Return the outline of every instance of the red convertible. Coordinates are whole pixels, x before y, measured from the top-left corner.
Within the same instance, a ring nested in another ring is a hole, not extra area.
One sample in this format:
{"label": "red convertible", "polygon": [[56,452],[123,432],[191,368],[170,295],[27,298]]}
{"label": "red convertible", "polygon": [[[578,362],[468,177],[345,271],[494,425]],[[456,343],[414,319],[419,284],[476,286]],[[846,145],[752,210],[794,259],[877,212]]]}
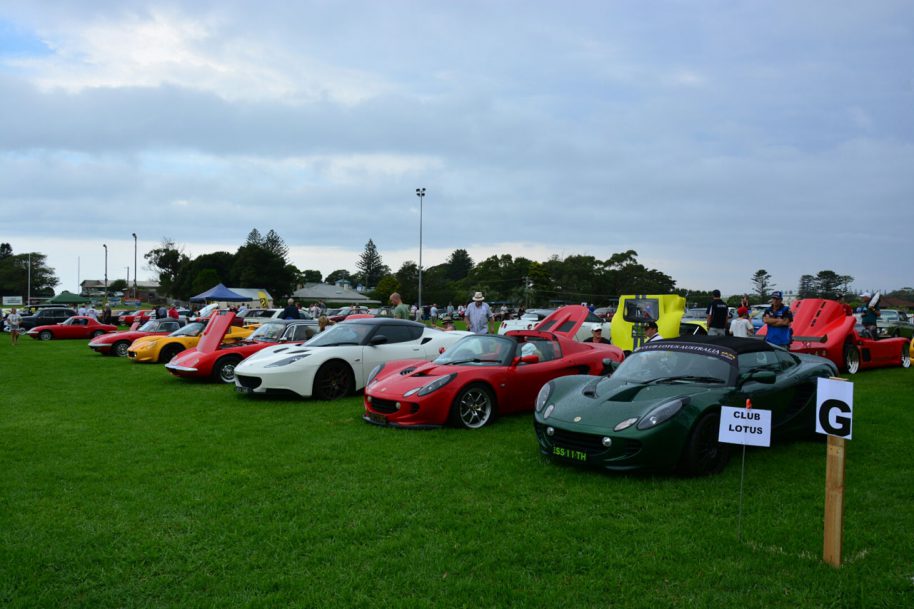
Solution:
{"label": "red convertible", "polygon": [[[906,368],[910,366],[910,341],[905,338],[891,338],[875,339],[867,336],[854,315],[846,315],[841,304],[835,301],[822,299],[804,299],[793,302],[791,307],[795,319],[791,325],[793,333],[790,351],[822,356],[832,361],[843,371],[853,375],[860,370],[880,367],[901,366]],[[764,325],[758,334],[764,335],[766,330]]]}
{"label": "red convertible", "polygon": [[95,351],[104,355],[116,355],[122,357],[126,357],[130,346],[135,339],[145,336],[167,335],[181,328],[185,322],[169,318],[164,319],[151,319],[139,328],[133,327],[127,331],[115,332],[101,335],[90,341],[89,347]]}
{"label": "red convertible", "polygon": [[366,421],[373,424],[419,428],[440,426],[449,422],[457,426],[470,429],[482,428],[497,415],[533,411],[537,394],[545,383],[560,376],[603,373],[611,362],[621,362],[624,357],[622,350],[609,344],[576,342],[573,337],[590,312],[583,306],[566,306],[554,312],[542,322],[554,331],[522,330],[510,331],[503,335],[474,335],[464,337],[431,362],[423,360],[403,360],[380,365],[369,376],[364,399]]}
{"label": "red convertible", "polygon": [[56,339],[82,339],[93,338],[106,333],[116,331],[117,327],[113,325],[100,323],[94,318],[87,316],[73,316],[63,322],[56,324],[39,326],[31,329],[27,332],[33,339],[45,341]]}
{"label": "red convertible", "polygon": [[211,331],[201,339],[196,348],[189,349],[174,357],[165,367],[170,372],[178,377],[207,379],[207,378],[226,383],[234,383],[234,369],[239,362],[251,355],[267,347],[283,342],[298,343],[304,342],[319,332],[317,322],[313,320],[284,320],[272,319],[263,323],[248,337],[240,342],[231,344],[220,344],[225,332],[235,317],[231,312],[221,312]]}

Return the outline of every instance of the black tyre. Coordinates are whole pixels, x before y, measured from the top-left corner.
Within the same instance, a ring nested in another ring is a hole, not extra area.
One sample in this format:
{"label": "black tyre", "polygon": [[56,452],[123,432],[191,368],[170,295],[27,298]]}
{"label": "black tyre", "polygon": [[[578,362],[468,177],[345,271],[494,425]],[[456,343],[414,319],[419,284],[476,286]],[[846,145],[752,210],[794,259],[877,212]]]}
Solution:
{"label": "black tyre", "polygon": [[852,344],[846,344],[844,348],[844,363],[846,372],[850,374],[856,374],[860,368],[860,353],[858,348]]}
{"label": "black tyre", "polygon": [[234,383],[235,375],[234,371],[236,366],[240,361],[240,358],[232,356],[233,357],[224,357],[217,361],[213,368],[212,376],[216,381],[228,384]]}
{"label": "black tyre", "polygon": [[730,446],[718,441],[720,418],[719,412],[712,412],[701,417],[693,427],[686,446],[681,466],[684,474],[691,476],[698,476],[718,473],[722,471],[730,459]]}
{"label": "black tyre", "polygon": [[451,411],[451,422],[456,426],[468,429],[478,429],[486,425],[494,418],[495,408],[495,400],[491,390],[483,385],[475,384],[463,388],[455,399]]}
{"label": "black tyre", "polygon": [[177,344],[171,344],[164,347],[160,352],[159,363],[166,363],[170,361],[176,355],[184,350],[184,346]]}
{"label": "black tyre", "polygon": [[901,367],[905,368],[909,368],[911,363],[910,360],[910,345],[906,343],[902,346],[902,350]]}
{"label": "black tyre", "polygon": [[111,352],[115,355],[119,357],[127,357],[130,343],[126,341],[119,341],[112,346]]}
{"label": "black tyre", "polygon": [[338,361],[324,363],[318,371],[315,377],[313,390],[313,394],[317,399],[326,401],[339,399],[350,394],[354,388],[354,380],[352,371],[345,363]]}
{"label": "black tyre", "polygon": [[44,330],[40,332],[38,336],[40,340],[44,341],[48,341],[52,339],[53,335],[51,331],[47,330]]}

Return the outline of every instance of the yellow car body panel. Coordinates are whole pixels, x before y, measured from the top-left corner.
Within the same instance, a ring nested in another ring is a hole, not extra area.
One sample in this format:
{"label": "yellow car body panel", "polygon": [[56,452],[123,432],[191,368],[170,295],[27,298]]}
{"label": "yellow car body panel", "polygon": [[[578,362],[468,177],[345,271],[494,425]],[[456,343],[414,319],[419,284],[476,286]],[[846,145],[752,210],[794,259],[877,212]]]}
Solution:
{"label": "yellow car body panel", "polygon": [[[643,343],[644,333],[644,324],[650,318],[656,319],[659,334],[665,338],[678,337],[680,332],[680,323],[685,311],[685,298],[678,295],[667,294],[663,295],[626,295],[620,297],[617,310],[612,319],[611,326],[611,342],[625,351],[630,352]],[[627,301],[633,310],[642,305],[646,308],[644,312],[644,322],[629,320],[639,316],[626,315],[626,305]]]}
{"label": "yellow car body panel", "polygon": [[[200,335],[192,336],[152,336],[142,337],[134,341],[128,349],[128,357],[137,362],[168,362],[161,359],[163,351],[172,350],[172,356],[184,350],[196,347],[201,337]],[[231,344],[236,343],[248,337],[256,328],[252,326],[248,327],[231,326],[222,339],[222,343]]]}

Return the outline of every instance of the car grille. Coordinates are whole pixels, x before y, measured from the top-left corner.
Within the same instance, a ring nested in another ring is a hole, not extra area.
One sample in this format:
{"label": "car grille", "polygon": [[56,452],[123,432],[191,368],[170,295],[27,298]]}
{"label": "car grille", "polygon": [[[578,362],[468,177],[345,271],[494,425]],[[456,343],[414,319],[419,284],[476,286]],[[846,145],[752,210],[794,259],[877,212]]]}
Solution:
{"label": "car grille", "polygon": [[239,384],[247,388],[254,389],[260,386],[262,382],[262,379],[258,377],[249,377],[236,374],[235,377]]}
{"label": "car grille", "polygon": [[372,398],[371,405],[371,409],[381,413],[391,414],[397,412],[396,401]]}
{"label": "car grille", "polygon": [[[603,435],[574,432],[558,428],[555,428],[555,432],[551,439],[556,446],[587,452],[589,456],[593,456],[607,452],[607,448],[602,445]],[[638,453],[641,449],[642,445],[640,441],[632,439],[624,439],[621,446],[621,451],[625,457],[630,457]],[[614,448],[619,449],[618,445],[614,444]]]}

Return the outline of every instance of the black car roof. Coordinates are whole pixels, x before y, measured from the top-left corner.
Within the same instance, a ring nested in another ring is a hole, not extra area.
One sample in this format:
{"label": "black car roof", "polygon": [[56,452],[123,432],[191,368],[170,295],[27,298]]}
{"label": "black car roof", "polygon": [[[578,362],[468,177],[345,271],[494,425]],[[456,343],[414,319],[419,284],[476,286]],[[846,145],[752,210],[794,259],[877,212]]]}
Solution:
{"label": "black car roof", "polygon": [[706,345],[714,345],[730,349],[738,354],[765,351],[772,351],[776,349],[765,340],[757,338],[744,338],[729,336],[693,336],[686,336],[660,341],[656,344],[673,343],[684,343]]}
{"label": "black car roof", "polygon": [[351,320],[345,320],[339,323],[354,324],[383,325],[399,325],[415,327],[420,327],[424,329],[430,328],[424,324],[415,321],[392,318],[378,317],[380,318],[359,318]]}

